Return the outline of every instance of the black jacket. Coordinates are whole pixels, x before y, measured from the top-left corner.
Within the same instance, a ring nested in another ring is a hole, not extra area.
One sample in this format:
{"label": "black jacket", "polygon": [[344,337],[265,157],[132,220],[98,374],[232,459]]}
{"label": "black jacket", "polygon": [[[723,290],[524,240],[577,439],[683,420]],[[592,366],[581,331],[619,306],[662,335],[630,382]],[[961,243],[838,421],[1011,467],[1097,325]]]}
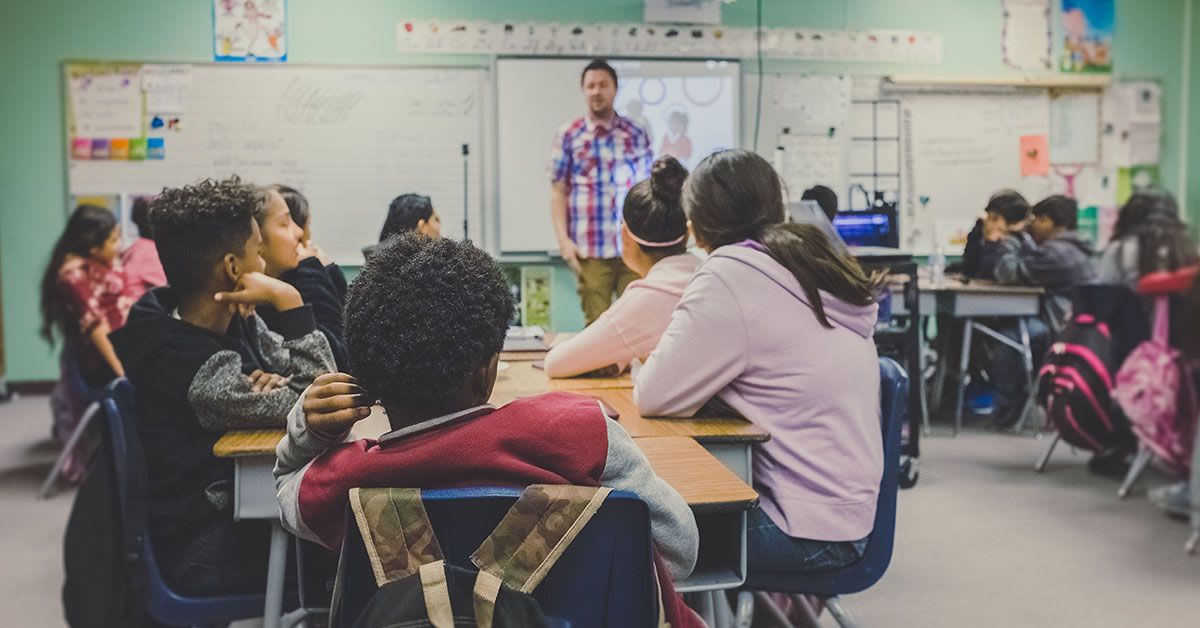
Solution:
{"label": "black jacket", "polygon": [[[344,303],[347,286],[344,275],[336,263],[325,266],[314,256],[301,261],[297,267],[282,274],[279,279],[292,285],[298,290],[304,303],[311,306],[317,329],[328,339],[338,370],[345,370],[347,366],[344,336]],[[268,305],[255,308],[257,313],[271,330],[275,330],[280,323],[280,314]]]}
{"label": "black jacket", "polygon": [[[134,413],[145,452],[148,481],[148,522],[158,559],[169,565],[193,537],[220,517],[230,517],[233,474],[232,460],[215,458],[211,450],[218,439],[229,429],[284,428],[286,415],[307,385],[319,374],[332,371],[334,366],[328,343],[315,328],[311,307],[305,306],[281,313],[279,325],[272,334],[258,316],[245,319],[235,316],[226,335],[215,333],[175,318],[178,300],[171,287],[151,290],[135,304],[125,326],[109,336],[135,390]],[[253,393],[247,375],[257,368],[292,378],[287,386],[267,392]]]}

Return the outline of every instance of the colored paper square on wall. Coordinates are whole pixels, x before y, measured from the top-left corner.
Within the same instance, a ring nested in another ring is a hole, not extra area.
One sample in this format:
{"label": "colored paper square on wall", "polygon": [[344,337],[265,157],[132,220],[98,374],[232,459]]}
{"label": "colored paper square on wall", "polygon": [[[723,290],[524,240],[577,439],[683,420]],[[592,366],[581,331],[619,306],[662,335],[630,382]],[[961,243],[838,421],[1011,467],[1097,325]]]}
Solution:
{"label": "colored paper square on wall", "polygon": [[129,140],[124,138],[110,140],[109,145],[109,158],[113,160],[129,160]]}
{"label": "colored paper square on wall", "polygon": [[90,139],[86,138],[75,138],[72,142],[72,158],[79,160],[87,160],[91,159],[92,143]]}
{"label": "colored paper square on wall", "polygon": [[146,158],[160,160],[165,158],[165,145],[164,138],[147,138]]}
{"label": "colored paper square on wall", "polygon": [[1050,168],[1048,138],[1046,134],[1020,136],[1020,154],[1021,176],[1048,176]]}
{"label": "colored paper square on wall", "polygon": [[129,140],[128,159],[138,161],[147,159],[147,140],[144,138],[133,138]]}
{"label": "colored paper square on wall", "polygon": [[109,141],[106,139],[93,139],[92,144],[91,159],[96,160],[105,160],[109,159]]}

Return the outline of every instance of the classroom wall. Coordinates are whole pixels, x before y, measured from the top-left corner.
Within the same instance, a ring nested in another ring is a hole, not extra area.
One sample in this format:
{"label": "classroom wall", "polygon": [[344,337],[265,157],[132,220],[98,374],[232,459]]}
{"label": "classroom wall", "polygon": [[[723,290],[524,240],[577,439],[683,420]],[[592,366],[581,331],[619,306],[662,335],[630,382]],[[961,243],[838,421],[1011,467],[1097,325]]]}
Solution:
{"label": "classroom wall", "polygon": [[[47,380],[57,376],[53,352],[38,336],[37,282],[48,251],[66,218],[61,62],[65,59],[95,59],[204,62],[211,60],[211,4],[203,0],[165,2],[150,0],[44,0],[7,5],[0,23],[0,74],[4,93],[0,105],[0,251],[4,343],[9,381]],[[290,0],[290,58],[292,63],[483,63],[484,57],[448,56],[413,58],[395,52],[394,27],[400,19],[461,18],[564,21],[640,21],[642,0],[411,0],[403,3],[392,0]],[[819,70],[870,73],[914,71],[960,74],[992,74],[1006,71],[1000,60],[1000,0],[765,0],[764,19],[767,26],[806,26],[830,28],[903,28],[939,31],[945,38],[944,62],[938,66],[917,66],[767,61],[766,70]],[[1165,88],[1164,182],[1173,190],[1179,185],[1181,60],[1186,0],[1117,0],[1117,77],[1161,79]],[[578,328],[582,323],[570,274],[560,264],[554,276],[555,323],[563,329]],[[755,1],[739,0],[723,8],[725,24],[747,26],[755,24]],[[1192,176],[1191,216],[1200,216],[1200,176]],[[1192,63],[1192,107],[1200,103],[1200,63]],[[1188,172],[1200,175],[1200,148],[1192,148]],[[1188,133],[1194,147],[1200,146],[1200,121],[1193,120]],[[1193,33],[1200,29],[1200,16],[1193,14]]]}

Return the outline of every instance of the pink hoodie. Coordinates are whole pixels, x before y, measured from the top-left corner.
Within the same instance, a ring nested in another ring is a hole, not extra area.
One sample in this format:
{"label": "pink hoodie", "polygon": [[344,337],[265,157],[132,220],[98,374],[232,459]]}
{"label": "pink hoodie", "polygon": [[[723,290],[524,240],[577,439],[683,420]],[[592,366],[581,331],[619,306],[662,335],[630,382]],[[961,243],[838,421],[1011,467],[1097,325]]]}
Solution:
{"label": "pink hoodie", "polygon": [[769,433],[772,438],[755,449],[754,480],[765,513],[789,536],[824,541],[847,541],[865,538],[872,529],[883,465],[877,354],[872,338],[878,305],[852,306],[822,292],[822,304],[833,329],[821,326],[795,276],[756,246],[732,245],[719,248],[705,261],[685,291],[663,337],[636,379],[635,396],[640,411],[646,416],[690,416],[716,395],[740,414]]}
{"label": "pink hoodie", "polygon": [[689,253],[666,257],[654,264],[645,278],[630,283],[621,297],[600,317],[580,333],[550,351],[545,358],[545,371],[549,377],[570,377],[615,364],[623,369],[635,358],[645,359],[657,345],[671,318],[671,314],[700,263],[700,259]]}

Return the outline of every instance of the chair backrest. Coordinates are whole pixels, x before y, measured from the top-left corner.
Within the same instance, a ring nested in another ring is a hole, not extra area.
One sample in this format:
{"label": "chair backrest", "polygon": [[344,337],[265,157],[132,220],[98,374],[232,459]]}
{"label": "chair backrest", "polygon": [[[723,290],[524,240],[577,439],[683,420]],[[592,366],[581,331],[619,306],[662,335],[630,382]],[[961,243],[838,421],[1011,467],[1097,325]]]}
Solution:
{"label": "chair backrest", "polygon": [[860,560],[844,568],[818,572],[749,572],[746,584],[746,588],[811,594],[828,597],[859,592],[873,586],[887,570],[893,552],[901,451],[901,430],[908,412],[909,381],[906,372],[891,358],[879,357],[881,417],[884,463],[874,523],[865,552]]}
{"label": "chair backrest", "polygon": [[149,535],[147,518],[148,486],[144,452],[135,421],[134,406],[134,389],[127,379],[121,378],[111,383],[106,389],[102,404],[114,466],[118,498],[121,511],[122,551],[128,560],[140,562],[144,570],[146,606],[151,618],[170,625],[200,625],[217,624],[262,615],[263,595],[248,595],[202,598],[186,598],[172,591],[164,580],[156,561]]}
{"label": "chair backrest", "polygon": [[[648,510],[641,499],[629,492],[614,491],[533,593],[547,616],[567,621],[574,628],[611,628],[655,625],[658,609],[654,584],[654,570]],[[474,570],[469,556],[493,530],[521,493],[521,488],[463,488],[422,491],[424,504],[447,563]],[[333,610],[331,625],[349,628],[377,588],[357,527],[351,518],[347,523],[339,571],[338,599]]]}

